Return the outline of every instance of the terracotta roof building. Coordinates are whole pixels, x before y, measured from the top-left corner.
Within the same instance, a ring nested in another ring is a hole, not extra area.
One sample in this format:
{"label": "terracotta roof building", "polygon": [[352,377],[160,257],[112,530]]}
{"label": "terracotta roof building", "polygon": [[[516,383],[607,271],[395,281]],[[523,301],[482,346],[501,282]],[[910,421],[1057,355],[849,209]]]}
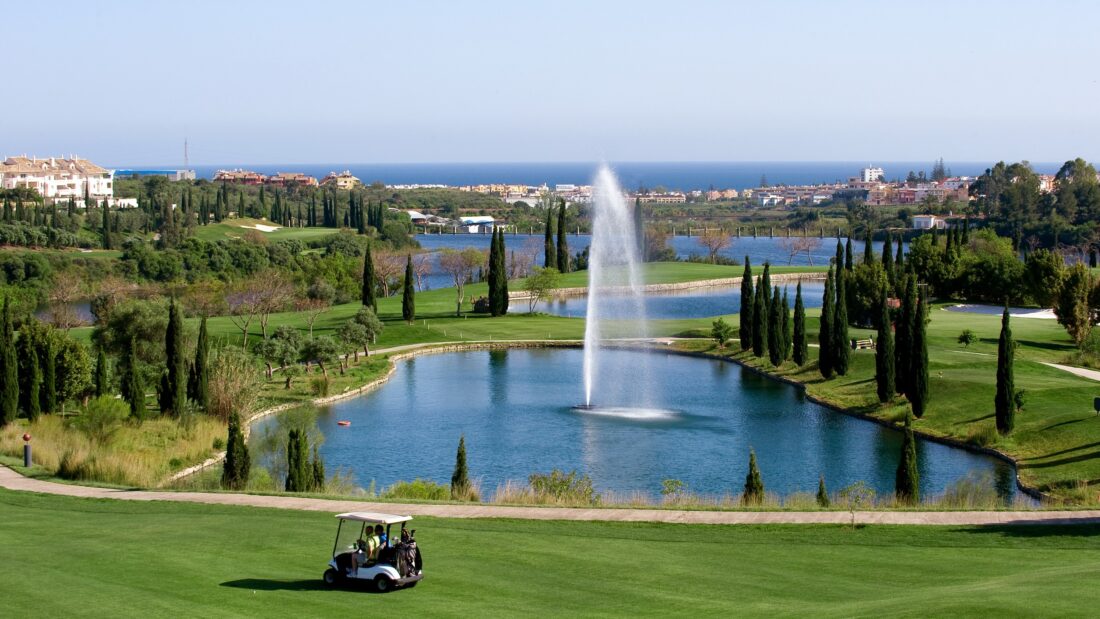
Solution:
{"label": "terracotta roof building", "polygon": [[82,201],[86,194],[95,199],[113,198],[113,172],[84,159],[74,156],[66,158],[57,157],[41,158],[24,156],[8,157],[0,165],[0,186],[6,189],[25,187],[33,188],[46,199],[65,200],[72,198]]}
{"label": "terracotta roof building", "polygon": [[343,173],[331,172],[321,181],[321,185],[326,186],[334,186],[339,189],[346,190],[352,189],[360,184],[360,180],[349,172],[346,169]]}

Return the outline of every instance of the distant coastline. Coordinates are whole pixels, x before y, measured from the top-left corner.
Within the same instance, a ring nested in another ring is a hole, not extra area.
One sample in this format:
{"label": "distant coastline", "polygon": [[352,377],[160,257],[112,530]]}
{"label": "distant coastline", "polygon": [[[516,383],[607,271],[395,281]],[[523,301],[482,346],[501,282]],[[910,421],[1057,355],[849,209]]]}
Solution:
{"label": "distant coastline", "polygon": [[[908,171],[931,171],[933,160],[924,161],[796,162],[627,162],[611,163],[626,189],[635,189],[640,185],[650,188],[661,186],[671,190],[705,189],[709,187],[742,189],[760,186],[762,178],[769,184],[801,185],[842,182],[859,173],[860,168],[872,164],[885,170],[887,179],[904,179]],[[244,168],[267,174],[279,172],[301,172],[320,179],[332,171],[349,170],[365,183],[381,181],[388,185],[407,184],[436,184],[454,186],[494,183],[509,183],[535,185],[588,184],[598,164],[594,162],[565,162],[486,163],[379,163],[263,164],[229,163],[217,165],[192,165],[198,178],[211,179],[218,169]],[[954,175],[978,176],[995,162],[945,162]],[[179,165],[111,165],[119,169],[173,169],[183,167]],[[1036,172],[1052,174],[1058,170],[1060,163],[1032,163]]]}

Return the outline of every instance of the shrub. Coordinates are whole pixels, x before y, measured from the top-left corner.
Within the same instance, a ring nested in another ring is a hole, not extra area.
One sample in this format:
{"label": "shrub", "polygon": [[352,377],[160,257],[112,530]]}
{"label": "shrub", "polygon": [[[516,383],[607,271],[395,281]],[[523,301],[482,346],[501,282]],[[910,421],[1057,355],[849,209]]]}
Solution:
{"label": "shrub", "polygon": [[424,479],[417,478],[410,482],[398,481],[382,491],[381,498],[392,499],[405,499],[444,501],[451,499],[451,490],[449,486]]}
{"label": "shrub", "polygon": [[212,449],[215,451],[220,451],[224,450],[226,445],[225,440],[220,437],[215,437],[212,443]]}
{"label": "shrub", "polygon": [[88,460],[83,453],[78,453],[68,449],[61,457],[56,474],[59,478],[70,480],[80,480],[88,478]]}
{"label": "shrub", "polygon": [[246,417],[252,410],[259,388],[258,372],[252,357],[241,349],[227,347],[217,351],[211,363],[208,385],[207,412],[226,422],[234,411]]}
{"label": "shrub", "polygon": [[580,475],[574,470],[567,474],[555,468],[549,474],[534,473],[529,476],[528,481],[537,502],[550,503],[578,503],[594,505],[599,502],[599,497],[594,488],[591,478],[587,475]]}
{"label": "shrub", "polygon": [[122,425],[129,413],[128,405],[123,401],[107,396],[101,396],[91,399],[80,415],[72,419],[72,425],[99,445],[107,444]]}
{"label": "shrub", "polygon": [[970,329],[964,329],[960,334],[957,339],[958,343],[962,344],[966,347],[978,341],[977,335]]}
{"label": "shrub", "polygon": [[310,393],[318,397],[325,397],[329,395],[330,382],[327,376],[313,377],[309,382]]}

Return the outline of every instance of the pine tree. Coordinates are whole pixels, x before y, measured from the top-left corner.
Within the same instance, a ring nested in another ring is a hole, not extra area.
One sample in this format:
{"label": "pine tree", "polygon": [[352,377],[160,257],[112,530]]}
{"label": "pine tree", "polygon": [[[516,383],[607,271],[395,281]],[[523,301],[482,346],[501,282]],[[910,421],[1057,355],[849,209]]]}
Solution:
{"label": "pine tree", "polygon": [[780,307],[780,292],[778,286],[773,288],[772,297],[768,305],[768,335],[767,340],[769,360],[773,366],[778,366],[782,361],[783,346],[782,335],[783,324],[782,323],[782,311]]}
{"label": "pine tree", "polygon": [[221,484],[224,489],[239,490],[246,488],[250,472],[250,455],[242,433],[239,415],[235,412],[230,415],[228,423],[228,432]]}
{"label": "pine tree", "polygon": [[791,319],[791,310],[788,297],[787,288],[784,287],[780,306],[781,312],[781,327],[780,331],[781,347],[781,361],[785,361],[791,358],[793,338]]}
{"label": "pine tree", "polygon": [[799,281],[796,288],[796,296],[793,321],[792,348],[792,357],[795,363],[800,367],[804,365],[809,361],[808,356],[808,347],[805,320],[805,309],[802,297],[802,292],[801,281]]}
{"label": "pine tree", "polygon": [[853,246],[850,234],[846,241],[845,248],[845,259],[844,270],[851,272],[854,266],[853,257]]}
{"label": "pine tree", "polygon": [[415,318],[415,306],[414,277],[412,262],[411,253],[407,255],[407,261],[403,288],[402,305],[402,316],[406,323],[411,325]]}
{"label": "pine tree", "polygon": [[372,257],[371,246],[368,244],[364,252],[363,274],[362,285],[362,304],[377,313],[377,303],[374,286],[375,276]]}
{"label": "pine tree", "polygon": [[832,267],[830,266],[827,276],[823,298],[822,308],[819,323],[819,349],[818,354],[820,374],[826,379],[831,379],[834,374],[834,354],[832,350],[834,343],[834,339],[832,335],[832,330],[834,319],[834,272]]}
{"label": "pine tree", "polygon": [[920,494],[920,481],[917,463],[916,444],[911,425],[911,416],[907,414],[905,424],[904,433],[899,462],[896,470],[895,487],[895,496],[898,503],[905,505],[914,505],[919,502]]}
{"label": "pine tree", "polygon": [[451,480],[451,495],[453,499],[462,497],[466,495],[470,488],[470,482],[468,478],[468,474],[466,456],[466,451],[463,434],[460,438],[456,454],[456,461]]}
{"label": "pine tree", "polygon": [[920,297],[914,317],[912,336],[912,355],[911,379],[908,394],[914,416],[918,418],[922,417],[926,409],[929,390],[929,365],[925,320],[925,300]]}
{"label": "pine tree", "polygon": [[742,499],[742,503],[746,505],[760,505],[763,501],[765,489],[760,472],[758,468],[754,451],[750,449],[749,471],[746,477]]}
{"label": "pine tree", "polygon": [[3,308],[2,325],[0,325],[0,428],[15,420],[18,414],[19,402],[19,373],[14,331],[9,300],[5,299]]}
{"label": "pine tree", "polygon": [[203,316],[200,323],[200,327],[197,341],[195,358],[192,364],[188,385],[188,397],[200,407],[206,409],[208,402],[208,347],[207,318]]}
{"label": "pine tree", "polygon": [[833,339],[833,368],[837,375],[844,376],[848,373],[850,357],[850,346],[848,334],[848,323],[846,282],[849,272],[840,269],[835,275],[836,291],[836,299],[834,313],[834,322],[831,331]]}
{"label": "pine tree", "polygon": [[914,318],[916,310],[916,289],[914,276],[909,275],[899,281],[898,286],[901,299],[901,307],[895,330],[895,378],[897,394],[907,394],[910,380],[912,363],[912,345]]}
{"label": "pine tree", "polygon": [[752,346],[753,340],[754,310],[754,290],[751,265],[748,255],[745,255],[745,266],[741,282],[741,292],[739,322],[739,332],[740,346],[742,350],[747,350]]}
{"label": "pine tree", "polygon": [[1006,305],[1002,315],[1002,325],[998,345],[998,358],[996,378],[995,413],[997,430],[1002,435],[1008,435],[1013,431],[1015,418],[1014,354],[1015,346],[1010,325],[1010,316]]}
{"label": "pine tree", "polygon": [[820,474],[818,488],[816,496],[816,501],[819,507],[826,508],[830,507],[830,500],[825,483],[824,476]]}
{"label": "pine tree", "polygon": [[557,231],[557,267],[559,272],[563,274],[570,272],[570,260],[568,244],[566,233],[566,204],[563,198],[560,204]]}
{"label": "pine tree", "polygon": [[544,268],[556,268],[557,264],[556,251],[553,234],[553,214],[554,210],[551,205],[547,210],[544,235]]}
{"label": "pine tree", "polygon": [[877,394],[880,402],[885,403],[891,400],[894,396],[896,391],[895,376],[895,357],[894,344],[889,310],[885,287],[880,293],[880,309],[878,321],[878,330],[875,354],[876,358],[876,380]]}
{"label": "pine tree", "polygon": [[127,359],[127,372],[124,393],[130,405],[130,416],[136,419],[144,418],[145,411],[145,387],[138,364],[138,360],[136,338],[131,338]]}

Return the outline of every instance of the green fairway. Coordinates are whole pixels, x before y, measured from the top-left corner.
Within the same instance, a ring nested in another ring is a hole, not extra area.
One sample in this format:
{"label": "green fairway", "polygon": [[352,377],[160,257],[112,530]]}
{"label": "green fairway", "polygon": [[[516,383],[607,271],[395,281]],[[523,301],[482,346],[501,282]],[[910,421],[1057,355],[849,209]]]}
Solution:
{"label": "green fairway", "polygon": [[417,518],[414,523],[425,560],[425,580],[416,588],[378,596],[366,589],[327,590],[319,580],[332,547],[335,524],[332,514],[173,503],[147,503],[82,499],[0,491],[1,581],[9,585],[2,604],[4,616],[364,616],[663,616],[668,615],[845,617],[862,616],[1092,616],[1100,599],[1100,591],[1090,585],[1100,574],[1099,527],[969,527],[721,526]]}
{"label": "green fairway", "polygon": [[[264,220],[245,218],[226,219],[221,223],[212,224],[196,227],[194,236],[200,240],[211,241],[241,238],[245,233],[257,231],[256,226],[273,226],[272,222]],[[266,238],[272,240],[300,239],[305,240],[322,237],[337,233],[340,230],[333,228],[313,228],[279,227],[273,231],[258,230]]]}

